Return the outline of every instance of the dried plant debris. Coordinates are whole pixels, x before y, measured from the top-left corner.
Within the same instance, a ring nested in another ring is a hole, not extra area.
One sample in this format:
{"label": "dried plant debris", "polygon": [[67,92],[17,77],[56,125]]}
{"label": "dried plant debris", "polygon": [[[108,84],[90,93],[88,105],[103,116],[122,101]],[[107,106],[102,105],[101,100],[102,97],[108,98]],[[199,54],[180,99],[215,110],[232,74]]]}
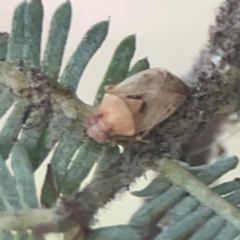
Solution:
{"label": "dried plant debris", "polygon": [[47,108],[51,108],[53,112],[61,111],[64,115],[72,121],[79,121],[83,124],[86,117],[94,113],[94,108],[82,102],[76,95],[72,94],[69,90],[64,88],[58,83],[53,80],[43,73],[38,70],[33,69],[30,71],[25,70],[24,67],[16,66],[1,61],[0,66],[1,75],[0,78],[0,84],[4,85],[9,87],[16,99],[25,99],[31,106],[26,110],[26,114],[23,121],[26,122],[26,116],[30,114],[30,109],[35,107],[39,109],[41,107],[45,108],[45,113]]}

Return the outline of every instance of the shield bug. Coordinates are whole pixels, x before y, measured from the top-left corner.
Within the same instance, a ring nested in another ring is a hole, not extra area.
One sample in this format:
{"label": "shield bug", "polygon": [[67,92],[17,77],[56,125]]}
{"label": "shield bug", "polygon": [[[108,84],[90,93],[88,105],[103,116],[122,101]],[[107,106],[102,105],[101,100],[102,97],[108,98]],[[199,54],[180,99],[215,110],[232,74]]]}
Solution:
{"label": "shield bug", "polygon": [[157,68],[152,68],[138,73],[128,78],[116,86],[105,86],[105,94],[98,108],[98,114],[88,117],[87,122],[87,132],[90,137],[101,143],[114,138],[125,136],[132,136],[149,131],[157,124],[163,121],[176,111],[185,101],[189,93],[189,87],[177,77],[165,69]]}

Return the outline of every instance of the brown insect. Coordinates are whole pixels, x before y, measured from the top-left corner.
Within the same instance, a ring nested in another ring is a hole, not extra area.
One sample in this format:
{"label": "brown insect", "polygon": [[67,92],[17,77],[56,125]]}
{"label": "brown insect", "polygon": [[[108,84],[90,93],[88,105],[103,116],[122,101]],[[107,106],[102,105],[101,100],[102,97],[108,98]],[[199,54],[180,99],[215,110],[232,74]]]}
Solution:
{"label": "brown insect", "polygon": [[164,69],[157,68],[153,68],[138,73],[128,78],[116,86],[106,86],[105,89],[106,93],[98,109],[98,114],[91,116],[87,119],[87,131],[88,135],[97,141],[102,143],[108,140],[122,136],[132,136],[150,131],[155,125],[163,121],[173,113],[183,104],[187,97],[189,92],[189,87],[177,77],[171,73]]}

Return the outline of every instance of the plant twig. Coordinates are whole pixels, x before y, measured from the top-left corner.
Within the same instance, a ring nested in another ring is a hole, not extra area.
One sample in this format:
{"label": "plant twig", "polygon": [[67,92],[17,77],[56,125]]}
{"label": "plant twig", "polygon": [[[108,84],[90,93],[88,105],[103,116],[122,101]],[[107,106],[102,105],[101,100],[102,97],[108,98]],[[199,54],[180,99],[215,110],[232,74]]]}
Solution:
{"label": "plant twig", "polygon": [[53,223],[58,221],[59,217],[56,213],[56,209],[50,208],[52,209],[40,209],[22,210],[18,210],[13,213],[0,213],[0,231],[5,230],[21,230],[32,229],[40,225],[48,223]]}
{"label": "plant twig", "polygon": [[54,81],[48,77],[44,74],[40,73],[36,73],[29,71],[25,71],[19,67],[5,62],[0,62],[0,84],[4,85],[10,88],[15,96],[28,101],[33,104],[40,99],[38,98],[44,98],[47,103],[45,104],[51,104],[52,108],[56,111],[62,110],[63,114],[72,121],[77,121],[84,126],[86,117],[92,114],[95,110],[95,108],[89,105],[84,103],[74,94],[70,93],[70,91],[64,88],[58,83]]}
{"label": "plant twig", "polygon": [[236,227],[236,228],[240,230],[240,211],[235,207],[229,203],[220,196],[213,191],[207,186],[192,175],[186,170],[178,164],[174,163],[171,159],[163,158],[159,163],[158,169],[160,173],[169,178],[171,181],[185,190],[195,197],[200,201],[206,206],[214,210],[217,214],[221,216]]}

